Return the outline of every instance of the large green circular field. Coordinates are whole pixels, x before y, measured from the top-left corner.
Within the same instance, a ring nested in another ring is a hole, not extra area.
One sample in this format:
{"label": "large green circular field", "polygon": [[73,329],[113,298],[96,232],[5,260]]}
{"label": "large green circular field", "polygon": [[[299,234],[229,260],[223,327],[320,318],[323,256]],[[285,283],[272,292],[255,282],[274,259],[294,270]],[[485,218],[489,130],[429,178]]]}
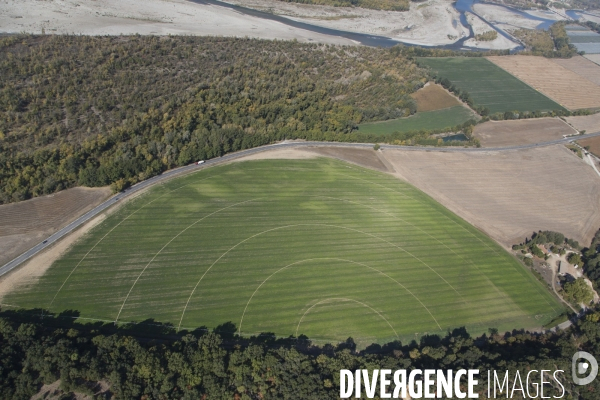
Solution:
{"label": "large green circular field", "polygon": [[73,246],[39,281],[30,283],[6,297],[3,302],[29,308],[46,308],[55,313],[76,309],[84,319],[124,322],[153,320],[189,330],[204,326],[212,328],[231,321],[243,336],[267,332],[282,336],[305,334],[313,340],[338,341],[350,336],[360,343],[381,342],[410,338],[427,333],[443,333],[454,327],[465,326],[475,334],[491,327],[502,329],[539,327],[560,313],[563,309],[533,276],[497,244],[415,188],[388,175],[330,159],[318,158],[305,160],[274,160],[248,161],[206,169],[155,187],[124,205]]}

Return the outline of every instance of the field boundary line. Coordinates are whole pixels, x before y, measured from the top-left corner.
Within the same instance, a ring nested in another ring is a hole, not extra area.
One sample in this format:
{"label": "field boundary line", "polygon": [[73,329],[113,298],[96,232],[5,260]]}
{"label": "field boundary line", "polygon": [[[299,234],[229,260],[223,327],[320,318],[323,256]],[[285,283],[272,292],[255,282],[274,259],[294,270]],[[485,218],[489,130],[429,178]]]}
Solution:
{"label": "field boundary line", "polygon": [[215,260],[200,278],[194,287],[189,297],[183,310],[177,330],[178,332],[182,323],[183,317],[191,300],[191,299],[197,288],[207,273],[226,255],[240,245],[256,237],[276,230],[302,226],[313,226],[330,227],[357,232],[374,238],[384,242],[404,252],[428,268],[447,284],[450,288],[456,292],[463,302],[468,303],[459,292],[434,269],[422,260],[400,246],[390,242],[385,239],[373,234],[352,228],[329,224],[294,224],[292,225],[286,225],[273,228],[257,233],[239,242],[225,252]]}
{"label": "field boundary line", "polygon": [[[571,111],[570,109],[560,103],[558,100],[551,97],[541,90],[534,87],[530,84],[526,82],[521,78],[509,71],[500,65],[493,61],[488,57],[483,57],[488,61],[496,66],[510,75],[532,89],[561,107],[567,111]],[[568,71],[567,69],[561,66],[564,70]],[[502,57],[500,56],[494,56],[497,57]],[[553,63],[557,66],[558,64]]]}
{"label": "field boundary line", "polygon": [[301,263],[319,260],[335,260],[347,262],[366,267],[379,273],[385,276],[396,283],[405,290],[417,300],[426,310],[430,315],[434,321],[438,326],[441,331],[442,329],[437,320],[430,311],[419,298],[415,295],[407,288],[402,284],[395,279],[391,277],[385,273],[377,269],[366,264],[350,260],[338,258],[329,258],[317,258],[301,260],[287,265],[283,267],[276,271],[268,277],[259,285],[251,296],[246,305],[243,312],[238,330],[238,334],[242,335],[241,334],[241,330],[245,313],[248,307],[254,296],[265,283],[272,277],[283,270],[293,266]]}
{"label": "field boundary line", "polygon": [[394,328],[390,323],[383,315],[373,308],[366,304],[356,300],[348,298],[330,298],[323,300],[316,303],[307,310],[302,316],[297,326],[295,336],[297,336],[299,328],[305,316],[315,307],[320,304],[333,301],[344,301],[348,302],[348,301],[357,303],[366,307],[370,309],[374,312],[388,324],[393,331],[397,338],[399,338],[398,334]]}
{"label": "field boundary line", "polygon": [[117,323],[121,313],[124,307],[126,302],[135,286],[145,271],[155,259],[165,248],[182,234],[195,225],[207,218],[211,216],[220,212],[239,205],[254,201],[261,198],[256,198],[233,204],[215,211],[205,216],[191,224],[187,227],[181,231],[164,245],[152,258],[142,270],[132,285],[128,293],[123,302],[114,322]]}

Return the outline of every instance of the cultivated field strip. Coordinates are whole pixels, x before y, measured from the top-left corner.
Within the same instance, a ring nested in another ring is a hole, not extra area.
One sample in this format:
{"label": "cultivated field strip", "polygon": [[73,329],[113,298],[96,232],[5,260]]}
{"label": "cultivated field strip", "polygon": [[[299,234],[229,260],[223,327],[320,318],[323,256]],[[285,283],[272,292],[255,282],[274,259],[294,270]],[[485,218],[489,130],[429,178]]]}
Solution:
{"label": "cultivated field strip", "polygon": [[160,321],[182,329],[213,328],[228,321],[234,323],[242,335],[269,332],[282,336],[305,334],[313,339],[335,341],[351,336],[361,343],[380,342],[464,326],[480,333],[490,327],[505,329],[541,326],[563,310],[551,295],[515,260],[491,240],[415,188],[392,177],[335,160],[318,158],[305,160],[275,160],[249,161],[203,170],[158,186],[122,207],[77,244],[40,279],[7,296],[4,302],[30,308],[49,308],[53,312],[76,310],[85,318],[114,321],[118,323]]}
{"label": "cultivated field strip", "polygon": [[[454,58],[420,58],[419,63],[429,67],[439,76],[449,80],[460,89],[468,92],[476,105],[487,107],[491,113],[510,111],[546,111],[564,109],[563,107],[513,76],[485,58],[465,57],[458,57]],[[503,58],[514,58],[512,57],[499,57]]]}
{"label": "cultivated field strip", "polygon": [[600,66],[593,62],[581,56],[575,56],[569,59],[560,59],[562,58],[551,59],[551,61],[571,71],[596,84],[596,85],[600,85]]}
{"label": "cultivated field strip", "polygon": [[471,119],[478,119],[473,111],[462,105],[456,105],[447,108],[431,111],[427,111],[419,112],[409,117],[395,119],[383,121],[365,123],[359,125],[359,131],[364,133],[377,134],[387,134],[397,132],[406,132],[424,130],[434,130],[447,128],[449,129],[457,125],[461,125]]}
{"label": "cultivated field strip", "polygon": [[490,61],[507,71],[563,106],[571,110],[590,108],[600,108],[600,86],[588,79],[557,63],[543,57],[527,56],[520,56],[501,56],[487,57]]}
{"label": "cultivated field strip", "polygon": [[577,132],[566,123],[558,118],[536,118],[534,119],[494,121],[488,121],[482,124],[477,125],[474,130],[474,135],[480,142],[483,147],[501,147],[546,142],[554,140],[561,139],[566,135],[572,135]]}

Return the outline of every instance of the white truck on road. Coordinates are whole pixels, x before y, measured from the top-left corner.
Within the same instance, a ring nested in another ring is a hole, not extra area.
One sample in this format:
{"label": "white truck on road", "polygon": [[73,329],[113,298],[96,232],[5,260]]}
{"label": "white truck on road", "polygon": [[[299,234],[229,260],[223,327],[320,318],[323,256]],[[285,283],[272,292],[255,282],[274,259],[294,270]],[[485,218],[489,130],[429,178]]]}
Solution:
{"label": "white truck on road", "polygon": [[200,165],[204,163],[206,161],[203,160],[201,160],[197,162],[197,165]]}

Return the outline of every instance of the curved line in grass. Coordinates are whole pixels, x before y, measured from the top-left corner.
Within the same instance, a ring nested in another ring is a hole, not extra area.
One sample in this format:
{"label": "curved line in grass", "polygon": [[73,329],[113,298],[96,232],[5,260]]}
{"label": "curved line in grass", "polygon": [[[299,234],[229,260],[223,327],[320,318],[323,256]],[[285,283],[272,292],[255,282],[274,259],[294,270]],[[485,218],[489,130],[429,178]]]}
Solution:
{"label": "curved line in grass", "polygon": [[462,295],[434,269],[422,260],[402,247],[388,241],[376,235],[352,228],[329,224],[295,224],[291,225],[288,225],[272,228],[253,235],[237,243],[226,251],[213,262],[200,278],[192,290],[184,308],[178,325],[177,332],[180,329],[183,319],[185,313],[193,295],[201,282],[208,272],[225,256],[240,245],[258,236],[277,230],[302,226],[311,226],[330,227],[357,232],[371,237],[384,242],[404,252],[412,257],[431,270],[462,298]]}
{"label": "curved line in grass", "polygon": [[380,313],[376,310],[366,304],[356,300],[347,298],[329,298],[318,302],[309,308],[302,316],[297,326],[295,336],[297,336],[300,325],[307,314],[315,307],[320,304],[333,301],[348,301],[357,303],[368,308],[374,312],[388,324],[398,339],[399,337],[396,331],[387,319]]}
{"label": "curved line in grass", "polygon": [[391,277],[385,273],[375,268],[363,263],[357,262],[350,260],[338,258],[314,258],[312,259],[307,259],[294,262],[283,267],[276,271],[268,277],[259,285],[251,296],[246,305],[243,312],[238,330],[238,334],[241,334],[241,330],[245,313],[250,303],[255,295],[264,284],[271,278],[278,273],[288,268],[301,263],[319,260],[334,260],[352,263],[358,265],[365,267],[377,272],[382,275],[383,275],[396,283],[405,290],[417,300],[429,314],[432,318],[440,330],[442,329],[437,320],[430,311],[420,299],[407,288],[395,279]]}
{"label": "curved line in grass", "polygon": [[258,198],[252,199],[241,202],[222,208],[211,213],[194,222],[181,231],[165,244],[152,258],[142,270],[132,285],[126,297],[123,302],[114,322],[117,323],[121,313],[124,307],[126,302],[135,286],[145,271],[160,253],[170,244],[182,234],[195,225],[200,222],[209,217],[227,209],[250,202],[260,199]]}
{"label": "curved line in grass", "polygon": [[456,252],[446,244],[418,226],[413,224],[409,222],[404,219],[380,209],[358,202],[350,200],[338,198],[327,196],[314,196],[317,197],[326,198],[358,205],[365,207],[384,214],[400,221],[416,229],[425,234],[446,248],[455,255],[460,258],[466,263],[470,263],[474,267],[488,280],[498,294],[502,295],[502,293],[490,280],[484,272],[480,270],[478,266],[471,260],[468,260]]}
{"label": "curved line in grass", "polygon": [[[185,187],[210,179],[220,176],[224,174],[217,174],[205,178],[198,181],[186,184],[178,187],[172,190],[166,192],[159,196],[155,199],[145,204],[133,212],[123,219],[101,238],[100,238],[75,266],[64,281],[54,296],[48,307],[48,311],[52,305],[60,292],[75,271],[77,270],[80,265],[95,248],[111,233],[119,226],[139,211],[149,205],[165,196]],[[163,182],[160,186],[165,186],[168,182]],[[203,171],[201,170],[196,172]]]}
{"label": "curved line in grass", "polygon": [[[457,226],[468,233],[469,235],[477,240],[489,249],[498,256],[501,254],[498,251],[472,232],[464,227],[463,225],[454,221],[445,214],[436,209],[438,214],[439,214],[446,219],[452,221]],[[399,194],[407,198],[415,201],[421,203],[419,200],[399,191],[381,184],[357,177],[351,175],[343,174],[338,174],[344,176],[345,176],[362,181],[378,186],[391,191],[395,193]],[[555,311],[557,311],[548,300],[547,297],[548,293],[543,291],[541,285],[537,285],[537,282],[534,282],[534,285],[546,303]],[[527,272],[522,268],[520,270],[514,269],[519,273]],[[436,204],[440,204],[440,203],[434,200]],[[446,207],[443,208],[447,209]]]}
{"label": "curved line in grass", "polygon": [[173,192],[170,191],[145,204],[141,207],[136,210],[123,219],[94,244],[90,250],[86,253],[69,274],[65,279],[62,284],[57,291],[54,296],[48,307],[48,311],[50,309],[62,289],[73,274],[92,251],[111,233],[124,222],[127,220],[139,211],[154,202],[158,200],[167,194]]}

